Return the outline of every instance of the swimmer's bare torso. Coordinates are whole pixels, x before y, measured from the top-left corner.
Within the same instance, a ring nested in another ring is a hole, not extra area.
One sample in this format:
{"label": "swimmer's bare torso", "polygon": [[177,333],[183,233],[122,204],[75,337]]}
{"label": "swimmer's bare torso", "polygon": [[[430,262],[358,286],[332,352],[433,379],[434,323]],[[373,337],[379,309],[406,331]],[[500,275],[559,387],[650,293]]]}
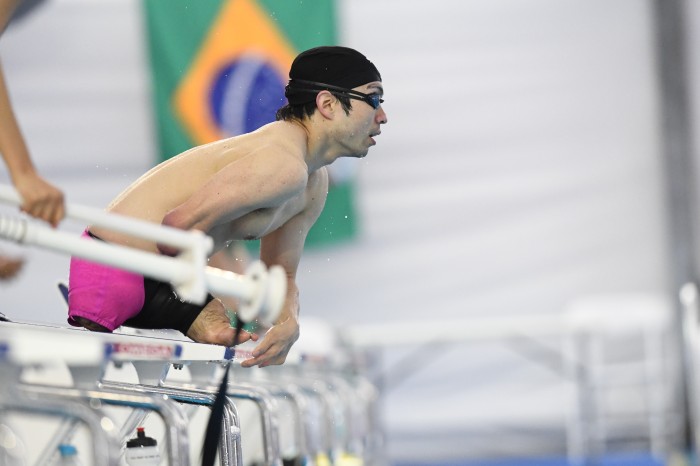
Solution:
{"label": "swimmer's bare torso", "polygon": [[[218,141],[194,148],[156,167],[138,179],[113,201],[107,209],[110,212],[185,229],[196,228],[213,237],[216,251],[231,241],[261,238],[275,231],[297,216],[303,216],[307,210],[318,211],[325,201],[327,190],[327,174],[324,167],[309,174],[304,158],[307,138],[298,126],[287,122],[274,122],[252,133]],[[159,250],[155,243],[92,226],[90,231],[106,241],[155,252]]]}

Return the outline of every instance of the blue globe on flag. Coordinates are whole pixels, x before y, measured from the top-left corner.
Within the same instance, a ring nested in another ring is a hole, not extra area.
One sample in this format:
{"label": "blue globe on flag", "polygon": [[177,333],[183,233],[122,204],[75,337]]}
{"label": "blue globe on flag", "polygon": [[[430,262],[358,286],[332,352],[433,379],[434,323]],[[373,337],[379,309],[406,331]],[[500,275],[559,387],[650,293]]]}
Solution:
{"label": "blue globe on flag", "polygon": [[251,54],[242,54],[234,61],[221,69],[213,80],[210,95],[210,107],[213,119],[223,134],[233,136],[253,131],[266,124],[275,120],[275,114],[278,108],[286,103],[284,92],[285,83],[275,68],[261,57]]}

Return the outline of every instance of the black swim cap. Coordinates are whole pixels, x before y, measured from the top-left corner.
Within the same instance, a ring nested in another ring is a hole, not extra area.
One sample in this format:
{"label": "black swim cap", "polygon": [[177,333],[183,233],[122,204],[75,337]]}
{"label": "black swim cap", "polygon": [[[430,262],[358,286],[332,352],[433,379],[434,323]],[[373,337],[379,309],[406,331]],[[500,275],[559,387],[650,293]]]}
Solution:
{"label": "black swim cap", "polygon": [[316,94],[308,90],[323,90],[323,86],[309,86],[308,82],[319,83],[349,89],[375,81],[381,81],[381,76],[375,65],[359,52],[351,48],[336,46],[323,46],[310,49],[299,54],[292,63],[289,75],[291,80],[285,89],[285,95],[291,105],[303,104],[315,100]]}

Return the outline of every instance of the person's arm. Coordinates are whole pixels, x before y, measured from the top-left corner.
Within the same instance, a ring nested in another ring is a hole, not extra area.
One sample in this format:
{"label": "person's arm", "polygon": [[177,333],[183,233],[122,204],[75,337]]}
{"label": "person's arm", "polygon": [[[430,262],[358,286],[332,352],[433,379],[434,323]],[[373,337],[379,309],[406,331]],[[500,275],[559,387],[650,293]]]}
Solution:
{"label": "person's arm", "polygon": [[328,180],[326,168],[322,168],[315,173],[310,181],[313,185],[309,191],[309,202],[306,209],[291,219],[281,227],[261,240],[261,247],[260,258],[267,266],[280,265],[284,268],[287,276],[287,295],[280,315],[275,324],[268,330],[263,339],[253,351],[253,357],[241,363],[243,367],[276,365],[283,364],[289,351],[299,336],[299,293],[296,283],[296,273],[301,257],[305,240],[310,229],[319,216],[325,203],[328,187]]}
{"label": "person's arm", "polygon": [[0,3],[0,34],[2,34],[6,28],[9,23],[16,8],[19,4],[20,0],[2,0]]}
{"label": "person's arm", "polygon": [[22,199],[21,209],[31,215],[46,221],[55,227],[64,217],[64,205],[62,192],[39,176],[31,160],[14,115],[5,83],[1,65],[0,66],[0,152],[9,170],[12,181]]}

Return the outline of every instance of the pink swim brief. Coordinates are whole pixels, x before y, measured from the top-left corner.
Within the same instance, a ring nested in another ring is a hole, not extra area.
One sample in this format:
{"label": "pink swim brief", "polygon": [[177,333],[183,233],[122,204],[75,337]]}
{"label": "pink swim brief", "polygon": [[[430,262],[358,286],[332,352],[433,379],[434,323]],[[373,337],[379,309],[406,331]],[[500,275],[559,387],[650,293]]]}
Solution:
{"label": "pink swim brief", "polygon": [[[119,327],[127,320],[138,314],[143,307],[145,298],[144,283],[144,277],[138,274],[77,258],[72,256],[70,264],[68,324],[75,326],[80,326],[74,321],[74,317],[82,317],[99,324],[112,331]],[[81,236],[91,241],[97,241],[90,237],[87,230]]]}

